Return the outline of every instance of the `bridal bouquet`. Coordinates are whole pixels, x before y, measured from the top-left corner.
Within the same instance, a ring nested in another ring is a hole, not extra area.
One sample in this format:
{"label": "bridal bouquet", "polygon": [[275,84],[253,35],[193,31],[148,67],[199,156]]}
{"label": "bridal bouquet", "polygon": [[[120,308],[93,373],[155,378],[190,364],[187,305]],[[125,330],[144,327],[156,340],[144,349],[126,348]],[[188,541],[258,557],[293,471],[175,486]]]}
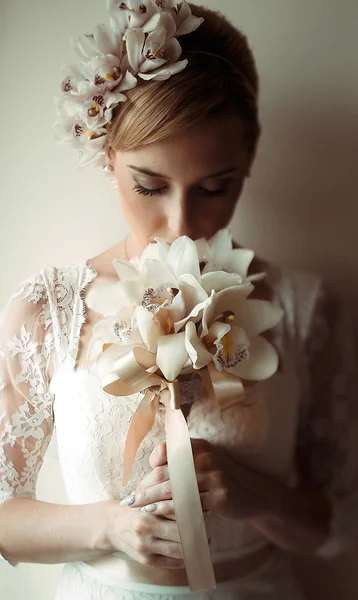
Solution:
{"label": "bridal bouquet", "polygon": [[[140,257],[129,261],[116,259],[112,262],[119,276],[118,283],[97,285],[88,293],[86,301],[89,307],[104,317],[93,328],[93,336],[88,350],[90,359],[98,359],[103,388],[107,392],[120,397],[142,391],[142,399],[133,417],[127,436],[124,459],[123,479],[127,482],[138,447],[153,425],[159,404],[165,405],[168,465],[175,507],[189,583],[192,590],[214,587],[215,583],[196,480],[189,433],[182,411],[178,376],[196,371],[201,377],[208,394],[216,403],[218,410],[223,410],[244,399],[246,386],[273,376],[278,366],[278,356],[273,346],[260,334],[276,325],[282,317],[282,311],[269,302],[250,298],[255,282],[264,277],[263,273],[248,277],[248,269],[254,255],[250,249],[232,249],[232,238],[228,229],[222,229],[210,241],[202,239],[195,241],[185,236],[179,237],[171,246],[159,238],[146,248]],[[187,514],[193,517],[188,526]]]}

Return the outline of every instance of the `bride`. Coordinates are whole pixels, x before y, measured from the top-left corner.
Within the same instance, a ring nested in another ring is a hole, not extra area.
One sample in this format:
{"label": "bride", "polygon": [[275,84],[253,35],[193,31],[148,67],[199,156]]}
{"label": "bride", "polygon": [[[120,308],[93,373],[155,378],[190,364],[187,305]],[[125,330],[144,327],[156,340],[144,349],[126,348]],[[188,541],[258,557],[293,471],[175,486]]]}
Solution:
{"label": "bride", "polygon": [[[239,600],[298,600],[303,597],[290,568],[290,553],[330,557],[349,547],[358,513],[356,386],[353,359],[345,317],[339,301],[314,274],[299,272],[284,272],[263,260],[248,260],[250,274],[266,271],[266,278],[256,283],[253,297],[268,300],[285,311],[283,320],[268,334],[280,357],[280,367],[273,377],[254,386],[250,405],[235,404],[220,414],[193,377],[181,376],[182,396],[190,407],[187,416],[199,490],[217,583],[215,590],[190,591],[186,574],[168,472],[164,422],[159,411],[153,429],[140,447],[128,485],[121,486],[124,445],[130,422],[140,399],[138,393],[119,399],[102,390],[96,362],[87,355],[93,329],[100,317],[86,303],[87,293],[104,283],[118,281],[113,260],[135,258],[158,236],[170,244],[180,236],[213,240],[228,253],[232,246],[228,226],[253,163],[260,137],[257,70],[247,39],[222,14],[176,0],[110,0],[110,26],[101,25],[75,43],[81,66],[70,68],[62,85],[57,128],[61,137],[78,149],[81,165],[100,166],[115,179],[124,216],[131,231],[125,240],[85,261],[45,270],[23,282],[2,311],[0,336],[0,551],[4,562],[64,563],[55,600],[181,600],[185,598]],[[66,506],[36,501],[36,479],[55,426],[61,467],[70,505]]]}

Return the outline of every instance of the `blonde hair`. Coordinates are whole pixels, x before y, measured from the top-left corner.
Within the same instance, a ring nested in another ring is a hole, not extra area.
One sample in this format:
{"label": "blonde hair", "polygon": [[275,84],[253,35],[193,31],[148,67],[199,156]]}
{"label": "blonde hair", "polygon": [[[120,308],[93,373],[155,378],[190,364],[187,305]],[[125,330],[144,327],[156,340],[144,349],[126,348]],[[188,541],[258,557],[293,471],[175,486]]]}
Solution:
{"label": "blonde hair", "polygon": [[[204,17],[204,22],[195,32],[179,37],[183,52],[181,58],[187,58],[189,62],[186,68],[181,72],[164,81],[150,81],[140,82],[135,89],[126,92],[128,100],[119,106],[110,126],[107,149],[123,151],[133,150],[145,145],[174,137],[186,128],[203,120],[230,112],[239,115],[245,123],[246,140],[251,161],[254,157],[261,130],[258,114],[258,77],[254,58],[246,37],[227,20],[221,13],[203,7],[190,4],[192,12],[196,17]],[[215,58],[213,54],[222,58]]]}

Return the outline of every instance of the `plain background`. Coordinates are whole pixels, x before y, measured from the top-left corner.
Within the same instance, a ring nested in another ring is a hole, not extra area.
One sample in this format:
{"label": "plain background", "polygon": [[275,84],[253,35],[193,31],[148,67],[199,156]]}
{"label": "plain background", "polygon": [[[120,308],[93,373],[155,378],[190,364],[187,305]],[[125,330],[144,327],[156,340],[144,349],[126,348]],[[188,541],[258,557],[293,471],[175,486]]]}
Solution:
{"label": "plain background", "polygon": [[[281,265],[306,268],[321,273],[336,284],[354,306],[358,298],[357,274],[358,228],[357,182],[358,166],[358,0],[206,0],[207,7],[219,9],[247,34],[256,58],[261,82],[260,110],[263,133],[257,158],[233,222],[233,233],[241,243]],[[100,170],[79,171],[73,150],[56,144],[52,128],[55,117],[53,98],[59,91],[62,65],[77,61],[68,40],[90,30],[98,23],[106,20],[105,0],[32,0],[0,0],[0,101],[1,129],[0,162],[1,176],[0,265],[1,271],[0,306],[24,278],[48,266],[58,266],[93,256],[120,240],[127,232],[115,192],[110,192],[107,180]],[[358,594],[358,556],[357,552],[327,565],[304,561],[304,581],[316,600],[354,599]],[[21,565],[16,569],[0,566],[0,596],[2,600],[52,600],[60,565]],[[58,503],[66,502],[57,460],[53,446],[45,460],[39,482],[37,498]]]}

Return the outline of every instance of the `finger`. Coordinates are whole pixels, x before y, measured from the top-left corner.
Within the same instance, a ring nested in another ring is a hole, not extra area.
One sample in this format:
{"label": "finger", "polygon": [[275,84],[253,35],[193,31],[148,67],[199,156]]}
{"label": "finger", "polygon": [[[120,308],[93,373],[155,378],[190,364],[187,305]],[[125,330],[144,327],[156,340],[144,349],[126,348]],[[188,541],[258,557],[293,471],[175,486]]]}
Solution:
{"label": "finger", "polygon": [[144,506],[141,509],[142,512],[157,515],[164,517],[168,519],[176,520],[173,500],[165,500],[167,501],[162,501]]}
{"label": "finger", "polygon": [[202,450],[208,450],[212,449],[210,444],[207,440],[200,438],[191,438],[191,444],[193,452],[196,452]]}
{"label": "finger", "polygon": [[228,501],[228,492],[226,488],[218,488],[218,489],[207,491],[209,492],[202,492],[200,495],[201,502],[203,511],[206,512],[211,510],[214,512],[221,512],[225,507]]}
{"label": "finger", "polygon": [[151,518],[155,518],[155,522],[152,529],[152,533],[153,537],[159,539],[167,541],[180,543],[180,537],[178,525],[176,521],[170,520],[159,516]]}
{"label": "finger", "polygon": [[[167,500],[144,506],[140,510],[145,513],[151,513],[151,514],[163,517],[167,519],[176,520],[176,516],[175,512],[174,503],[172,500]],[[203,511],[205,512],[212,509],[215,504],[215,497],[213,500],[213,495],[211,491],[209,492],[204,492],[200,494],[200,497]]]}
{"label": "finger", "polygon": [[166,441],[159,443],[153,450],[150,456],[149,461],[151,468],[153,469],[158,466],[163,465],[167,463],[167,454]]}
{"label": "finger", "polygon": [[205,471],[217,470],[219,465],[217,458],[213,452],[208,450],[203,450],[194,454],[194,463],[196,472]]}
{"label": "finger", "polygon": [[131,508],[135,508],[140,507],[157,502],[163,500],[167,500],[172,499],[172,494],[170,481],[169,480],[157,485],[155,485],[145,489],[140,490],[134,494],[134,502],[130,503]]}
{"label": "finger", "polygon": [[183,557],[182,548],[180,543],[174,542],[163,541],[158,539],[153,541],[151,545],[151,551],[155,554],[172,558],[182,561]]}
{"label": "finger", "polygon": [[160,483],[164,483],[164,482],[169,480],[168,466],[166,465],[157,466],[144,477],[138,485],[136,489],[136,492],[156,485]]}

